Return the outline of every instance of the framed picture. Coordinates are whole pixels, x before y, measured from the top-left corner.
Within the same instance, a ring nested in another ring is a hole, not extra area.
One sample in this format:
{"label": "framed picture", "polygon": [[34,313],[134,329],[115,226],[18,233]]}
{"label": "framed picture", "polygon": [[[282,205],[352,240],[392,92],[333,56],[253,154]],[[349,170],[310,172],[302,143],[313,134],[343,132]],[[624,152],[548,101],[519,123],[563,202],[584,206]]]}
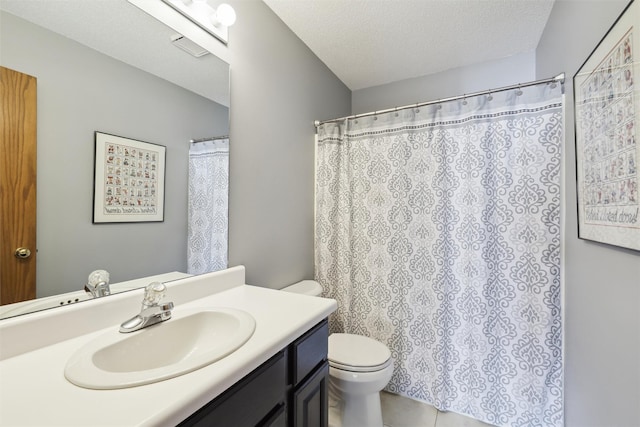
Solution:
{"label": "framed picture", "polygon": [[95,131],[95,165],[93,223],[151,222],[164,220],[164,186],[166,147],[158,145]]}
{"label": "framed picture", "polygon": [[638,162],[640,158],[640,143],[638,130],[640,126],[640,33],[640,1],[630,3],[573,78],[574,92],[576,136],[576,166],[578,201],[578,233],[580,238],[632,249],[640,251],[640,210]]}

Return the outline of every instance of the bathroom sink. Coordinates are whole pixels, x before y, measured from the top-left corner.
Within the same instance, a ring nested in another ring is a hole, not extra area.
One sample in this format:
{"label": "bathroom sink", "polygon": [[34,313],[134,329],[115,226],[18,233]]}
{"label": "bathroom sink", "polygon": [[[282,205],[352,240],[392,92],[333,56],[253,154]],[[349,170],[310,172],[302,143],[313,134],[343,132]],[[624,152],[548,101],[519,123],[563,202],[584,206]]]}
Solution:
{"label": "bathroom sink", "polygon": [[116,389],[132,387],[161,381],[188,373],[226,357],[247,342],[255,330],[255,319],[249,314],[240,310],[228,308],[205,308],[186,310],[174,309],[172,319],[132,333],[124,334],[119,332],[117,327],[110,331],[99,336],[76,351],[69,360],[65,368],[65,377],[76,386],[94,389]]}

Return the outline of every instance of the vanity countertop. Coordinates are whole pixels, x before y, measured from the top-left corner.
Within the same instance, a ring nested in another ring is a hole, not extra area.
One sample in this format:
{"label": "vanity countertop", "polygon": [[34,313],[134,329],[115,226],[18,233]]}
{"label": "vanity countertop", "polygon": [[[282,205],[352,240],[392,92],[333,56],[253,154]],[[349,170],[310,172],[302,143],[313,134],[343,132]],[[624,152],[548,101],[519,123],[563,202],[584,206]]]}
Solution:
{"label": "vanity countertop", "polygon": [[[76,350],[92,339],[112,328],[119,328],[118,324],[42,346],[4,359],[0,363],[0,426],[38,425],[93,426],[158,426],[175,425],[238,381],[335,310],[337,306],[334,300],[295,294],[246,285],[234,285],[216,293],[176,305],[174,311],[200,307],[229,307],[244,310],[256,319],[256,329],[249,341],[230,355],[216,362],[185,375],[143,386],[112,390],[91,390],[72,385],[63,375],[66,362]],[[8,336],[14,339],[15,334],[4,334],[2,340]],[[75,318],[79,322],[90,321],[86,318]],[[170,287],[166,300],[172,300]]]}

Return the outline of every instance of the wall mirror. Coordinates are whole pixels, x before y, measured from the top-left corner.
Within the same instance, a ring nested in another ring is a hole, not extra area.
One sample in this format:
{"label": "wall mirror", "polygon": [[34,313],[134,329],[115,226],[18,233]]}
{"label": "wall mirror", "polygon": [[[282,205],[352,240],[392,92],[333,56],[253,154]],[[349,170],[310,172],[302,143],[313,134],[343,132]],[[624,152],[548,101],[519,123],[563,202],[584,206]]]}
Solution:
{"label": "wall mirror", "polygon": [[[0,5],[0,65],[37,78],[37,205],[36,300],[19,303],[20,310],[6,310],[16,304],[0,306],[0,319],[91,298],[83,289],[92,270],[103,269],[110,272],[110,283],[123,283],[122,290],[147,285],[139,278],[160,275],[167,281],[187,272],[187,216],[189,140],[228,135],[229,101],[229,65],[210,53],[197,57],[175,46],[176,32],[125,0],[97,1],[1,0]],[[92,219],[94,188],[95,131],[166,146],[164,217],[162,222],[93,224]]]}

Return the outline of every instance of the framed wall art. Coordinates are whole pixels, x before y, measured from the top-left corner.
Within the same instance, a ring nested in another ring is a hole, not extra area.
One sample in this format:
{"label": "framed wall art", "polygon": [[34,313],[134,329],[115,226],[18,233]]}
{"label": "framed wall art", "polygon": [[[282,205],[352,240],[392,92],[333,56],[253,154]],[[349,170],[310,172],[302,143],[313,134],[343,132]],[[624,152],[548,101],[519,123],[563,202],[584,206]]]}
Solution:
{"label": "framed wall art", "polygon": [[166,147],[159,145],[95,131],[95,161],[93,223],[150,222],[160,222],[164,220],[164,188]]}
{"label": "framed wall art", "polygon": [[576,170],[578,201],[578,232],[580,238],[632,249],[640,251],[640,210],[638,162],[640,155],[639,127],[640,105],[640,1],[630,3],[573,78],[576,134]]}

